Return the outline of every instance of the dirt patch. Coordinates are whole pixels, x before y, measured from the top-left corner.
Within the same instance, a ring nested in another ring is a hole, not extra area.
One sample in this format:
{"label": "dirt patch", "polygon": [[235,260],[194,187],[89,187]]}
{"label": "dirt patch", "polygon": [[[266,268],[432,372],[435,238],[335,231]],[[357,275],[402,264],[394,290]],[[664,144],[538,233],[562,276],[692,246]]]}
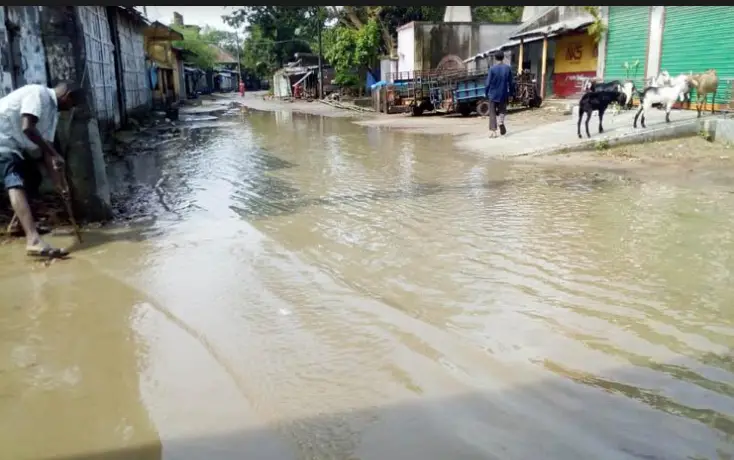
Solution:
{"label": "dirt patch", "polygon": [[562,166],[601,170],[613,170],[635,175],[645,178],[682,178],[717,183],[723,185],[734,184],[734,147],[716,142],[710,142],[699,136],[613,147],[608,149],[592,150],[533,157],[523,157],[512,160],[521,163],[549,166]]}
{"label": "dirt patch", "polygon": [[235,101],[250,109],[265,111],[287,111],[332,117],[339,117],[362,118],[374,116],[371,114],[365,114],[349,110],[340,109],[320,102],[316,99],[309,102],[305,100],[298,100],[292,101],[264,98],[264,92],[255,92],[251,93],[247,93],[244,98],[238,96],[233,96],[231,100]]}

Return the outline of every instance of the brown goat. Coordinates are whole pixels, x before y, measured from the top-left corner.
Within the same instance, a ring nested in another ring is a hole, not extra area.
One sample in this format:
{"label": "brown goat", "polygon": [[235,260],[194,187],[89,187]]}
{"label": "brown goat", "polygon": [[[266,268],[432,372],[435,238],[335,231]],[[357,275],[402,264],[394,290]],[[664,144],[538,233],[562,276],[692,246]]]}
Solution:
{"label": "brown goat", "polygon": [[716,94],[719,81],[718,78],[716,69],[709,69],[705,72],[700,74],[694,74],[689,77],[691,84],[696,90],[696,106],[699,118],[702,112],[701,101],[703,101],[703,111],[706,107],[706,99],[708,94],[712,92],[712,115],[714,112]]}

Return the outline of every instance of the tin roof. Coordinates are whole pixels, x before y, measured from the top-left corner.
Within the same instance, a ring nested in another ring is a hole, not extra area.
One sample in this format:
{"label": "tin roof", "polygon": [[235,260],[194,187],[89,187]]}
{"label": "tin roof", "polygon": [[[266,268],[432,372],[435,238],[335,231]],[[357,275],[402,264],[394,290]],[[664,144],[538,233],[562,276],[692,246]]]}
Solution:
{"label": "tin roof", "polygon": [[147,38],[155,40],[167,40],[172,41],[183,40],[184,38],[182,34],[167,26],[163,24],[158,21],[155,21],[145,28],[144,34]]}
{"label": "tin roof", "polygon": [[595,21],[589,17],[577,17],[572,19],[561,21],[542,27],[518,33],[509,37],[511,39],[524,39],[527,37],[549,37],[562,34],[562,33],[574,31],[584,28]]}
{"label": "tin roof", "polygon": [[149,25],[149,22],[145,16],[133,6],[116,6],[119,10],[125,13],[130,17],[135,20],[145,25]]}
{"label": "tin roof", "polygon": [[[487,50],[481,53],[476,54],[476,55],[466,59],[462,62],[466,63],[474,61],[478,59],[483,59],[500,50],[504,50],[515,46],[519,46],[521,40],[517,39],[518,40],[510,40],[503,44]],[[544,37],[538,36],[523,40],[524,43],[529,43],[540,40]]]}
{"label": "tin roof", "polygon": [[237,63],[237,61],[231,54],[224,50],[213,44],[209,44],[210,48],[216,52],[216,57],[214,62],[224,64],[233,63]]}
{"label": "tin roof", "polygon": [[509,41],[501,45],[477,54],[464,60],[465,63],[471,62],[478,59],[486,58],[494,52],[517,46],[522,42],[528,43],[543,39],[545,37],[553,37],[568,32],[577,31],[585,28],[594,21],[588,17],[579,17],[571,19],[557,22],[553,24],[546,26],[522,32],[511,36]]}

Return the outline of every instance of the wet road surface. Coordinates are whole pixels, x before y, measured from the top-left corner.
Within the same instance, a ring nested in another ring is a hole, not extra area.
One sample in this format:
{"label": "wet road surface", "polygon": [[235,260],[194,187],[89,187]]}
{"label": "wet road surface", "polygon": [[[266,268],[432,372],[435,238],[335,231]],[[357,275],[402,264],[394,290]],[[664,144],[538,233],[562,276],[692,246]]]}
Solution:
{"label": "wet road surface", "polygon": [[115,193],[124,198],[128,213],[153,214],[107,231],[90,229],[73,259],[46,267],[26,261],[20,242],[0,248],[0,286],[4,305],[0,321],[0,458],[17,459],[493,459],[625,459],[730,458],[734,451],[734,290],[731,286],[734,263],[734,196],[726,187],[633,181],[620,175],[537,169],[490,162],[454,150],[451,137],[419,136],[356,126],[345,120],[295,114],[250,112],[245,118],[190,131],[156,155],[134,157],[109,165]]}

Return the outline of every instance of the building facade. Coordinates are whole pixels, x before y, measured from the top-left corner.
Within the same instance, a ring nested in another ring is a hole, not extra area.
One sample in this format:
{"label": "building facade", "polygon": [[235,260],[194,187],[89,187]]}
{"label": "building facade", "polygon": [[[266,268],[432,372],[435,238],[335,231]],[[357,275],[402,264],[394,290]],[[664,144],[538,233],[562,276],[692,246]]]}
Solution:
{"label": "building facade", "polygon": [[594,20],[584,7],[576,6],[551,6],[549,7],[524,7],[522,24],[514,26],[506,41],[472,56],[467,57],[464,61],[469,69],[479,71],[487,68],[492,64],[494,52],[501,50],[505,53],[506,62],[519,71],[526,71],[533,75],[537,82],[538,91],[543,98],[554,96],[562,98],[578,97],[581,89],[581,81],[586,78],[593,78],[597,71],[598,48],[587,32],[588,25]]}
{"label": "building facade", "polygon": [[401,74],[405,72],[425,71],[438,68],[465,67],[465,58],[476,54],[483,50],[500,45],[506,41],[513,30],[517,28],[518,24],[493,24],[473,22],[457,22],[439,23],[414,21],[399,27],[397,31],[397,48],[398,56],[397,71]]}
{"label": "building facade", "polygon": [[734,79],[734,43],[731,38],[734,34],[734,8],[726,6],[611,6],[602,8],[609,28],[600,50],[600,64],[597,71],[597,77],[609,80],[631,78],[641,88],[647,79],[666,71],[672,76],[703,72],[711,68],[717,69],[719,84],[716,96],[716,105],[719,110],[732,109],[732,83]]}

